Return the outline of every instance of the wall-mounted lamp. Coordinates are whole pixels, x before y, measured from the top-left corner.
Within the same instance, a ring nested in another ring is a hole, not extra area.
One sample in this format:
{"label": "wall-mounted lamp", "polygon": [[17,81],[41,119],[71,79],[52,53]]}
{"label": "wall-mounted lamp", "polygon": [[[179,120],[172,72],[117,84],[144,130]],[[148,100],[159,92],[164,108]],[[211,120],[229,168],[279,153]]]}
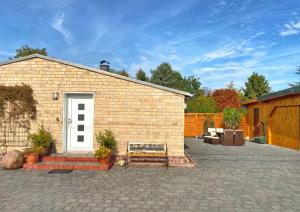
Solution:
{"label": "wall-mounted lamp", "polygon": [[52,95],[52,99],[54,100],[58,100],[59,98],[59,92],[53,92]]}

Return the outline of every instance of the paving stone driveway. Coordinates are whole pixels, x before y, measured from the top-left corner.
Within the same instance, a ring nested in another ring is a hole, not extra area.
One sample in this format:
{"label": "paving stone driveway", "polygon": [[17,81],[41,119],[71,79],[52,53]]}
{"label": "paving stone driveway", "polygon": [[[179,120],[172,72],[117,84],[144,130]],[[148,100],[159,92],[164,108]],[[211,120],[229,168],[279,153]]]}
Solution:
{"label": "paving stone driveway", "polygon": [[215,146],[191,139],[186,139],[186,150],[199,164],[194,168],[171,168],[167,170],[163,168],[134,168],[124,169],[117,166],[108,172],[85,172],[75,171],[69,174],[61,175],[50,175],[45,171],[32,171],[28,172],[20,170],[14,171],[0,170],[0,211],[300,211],[300,153],[298,152],[272,146],[249,143],[242,147],[231,147]]}

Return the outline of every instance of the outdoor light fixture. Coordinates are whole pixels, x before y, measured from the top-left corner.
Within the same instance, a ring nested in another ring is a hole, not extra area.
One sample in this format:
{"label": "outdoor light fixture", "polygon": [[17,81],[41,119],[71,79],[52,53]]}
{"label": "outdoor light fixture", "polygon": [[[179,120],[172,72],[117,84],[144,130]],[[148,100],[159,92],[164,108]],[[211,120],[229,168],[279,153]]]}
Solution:
{"label": "outdoor light fixture", "polygon": [[52,95],[52,99],[54,100],[58,100],[59,96],[59,92],[53,92]]}

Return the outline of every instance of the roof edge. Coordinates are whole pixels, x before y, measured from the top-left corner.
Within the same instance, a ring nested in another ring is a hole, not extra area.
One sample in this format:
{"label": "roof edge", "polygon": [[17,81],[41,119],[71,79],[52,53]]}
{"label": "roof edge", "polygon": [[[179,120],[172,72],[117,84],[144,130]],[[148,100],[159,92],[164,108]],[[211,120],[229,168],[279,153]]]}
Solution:
{"label": "roof edge", "polygon": [[194,95],[193,94],[175,89],[169,88],[164,86],[158,85],[148,82],[143,81],[128,77],[123,76],[105,71],[98,69],[71,62],[58,59],[53,57],[41,55],[42,54],[34,54],[30,55],[14,59],[1,62],[0,61],[0,66],[27,60],[35,58],[39,58],[52,61],[55,62],[79,68],[98,73],[113,77],[124,80],[128,81],[147,86],[167,91],[173,93],[179,94],[184,96],[187,97],[191,97]]}
{"label": "roof edge", "polygon": [[282,90],[275,92],[271,92],[273,93],[266,94],[257,98],[258,100],[263,102],[264,101],[270,100],[273,99],[282,97],[291,95],[300,94],[300,86],[296,86],[298,87],[293,87]]}
{"label": "roof edge", "polygon": [[247,100],[243,102],[242,101],[242,105],[247,105],[256,103],[259,101],[256,99],[250,99],[248,100]]}

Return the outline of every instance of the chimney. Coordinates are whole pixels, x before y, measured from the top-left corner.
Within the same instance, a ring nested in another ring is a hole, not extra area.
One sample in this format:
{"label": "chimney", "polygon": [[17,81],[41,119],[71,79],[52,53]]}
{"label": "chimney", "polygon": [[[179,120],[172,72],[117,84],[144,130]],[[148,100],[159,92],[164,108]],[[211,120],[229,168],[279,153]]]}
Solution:
{"label": "chimney", "polygon": [[109,64],[111,63],[107,62],[109,61],[103,60],[101,61],[100,62],[100,70],[107,71],[109,71]]}

